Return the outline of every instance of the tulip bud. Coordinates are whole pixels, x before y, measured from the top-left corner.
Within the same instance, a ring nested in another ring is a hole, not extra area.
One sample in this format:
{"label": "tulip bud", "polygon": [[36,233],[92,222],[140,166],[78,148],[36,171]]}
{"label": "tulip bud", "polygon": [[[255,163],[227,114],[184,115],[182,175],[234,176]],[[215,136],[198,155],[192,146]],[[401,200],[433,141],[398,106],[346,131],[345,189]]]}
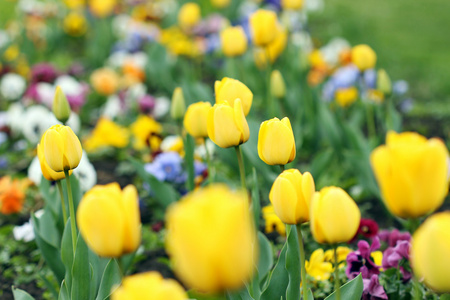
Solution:
{"label": "tulip bud", "polygon": [[217,145],[222,148],[226,148],[240,145],[248,140],[250,135],[248,124],[245,117],[240,99],[235,99],[233,108],[227,101],[220,104],[216,104],[209,110],[207,120],[207,130],[209,138]]}
{"label": "tulip bud", "polygon": [[59,172],[76,168],[81,160],[82,152],[81,144],[78,138],[69,126],[59,125],[54,125],[47,130],[42,136],[41,143],[43,147],[45,160],[50,168],[55,172]]}
{"label": "tulip bud", "polygon": [[200,7],[197,3],[189,2],[190,3],[185,3],[180,9],[178,15],[178,22],[181,28],[185,30],[189,30],[196,25],[197,25],[201,18],[201,12]]}
{"label": "tulip bud", "polygon": [[275,29],[276,33],[275,39],[264,48],[256,49],[254,53],[255,57],[255,61],[258,67],[262,69],[268,65],[268,59],[270,63],[274,63],[277,58],[279,57],[286,47],[287,43],[288,35],[286,28],[279,24],[277,24]]}
{"label": "tulip bud", "polygon": [[388,74],[387,73],[384,69],[379,69],[377,73],[377,90],[380,90],[383,94],[387,95],[391,94],[392,90],[392,84]]}
{"label": "tulip bud", "polygon": [[331,186],[323,188],[320,192],[316,192],[311,203],[310,220],[311,218],[310,226],[312,235],[317,242],[332,244],[350,241],[355,235],[359,227],[361,215],[358,206],[350,196],[342,189],[338,187]]}
{"label": "tulip bud", "polygon": [[361,71],[365,71],[366,69],[370,69],[375,67],[376,62],[377,58],[376,54],[372,48],[367,45],[363,44],[353,47],[351,53],[352,61]]}
{"label": "tulip bud", "polygon": [[166,243],[166,249],[171,259],[175,273],[187,286],[206,293],[212,293],[230,289],[238,289],[250,280],[257,260],[258,247],[253,220],[249,212],[248,198],[246,192],[235,192],[226,186],[216,184],[194,191],[169,207],[166,217],[167,230]]}
{"label": "tulip bud", "polygon": [[433,212],[441,206],[448,192],[449,153],[445,145],[441,140],[434,138],[428,140],[424,137],[414,132],[396,133],[390,130],[386,137],[386,145],[382,145],[373,150],[370,157],[371,164],[385,204],[389,211],[394,215],[403,218],[417,218]]}
{"label": "tulip bud", "polygon": [[141,238],[141,228],[138,193],[136,189],[133,185],[129,185],[122,190],[117,182],[102,186],[98,185],[93,188],[84,195],[80,203],[76,214],[78,227],[83,238],[86,242],[90,249],[100,256],[105,257],[118,257],[124,254],[133,252],[138,248]]}
{"label": "tulip bud", "polygon": [[315,185],[312,175],[308,172],[302,174],[296,169],[290,169],[282,172],[275,181],[270,191],[269,198],[274,207],[276,215],[286,224],[301,224],[310,220],[310,206],[315,190]]}
{"label": "tulip bud", "polygon": [[284,165],[294,160],[296,155],[296,150],[294,137],[291,125],[289,119],[285,116],[281,121],[277,118],[266,121],[261,124],[258,137],[258,155],[266,164],[273,165]]}
{"label": "tulip bud", "polygon": [[212,105],[208,102],[196,102],[198,103],[191,104],[188,108],[184,117],[184,121],[183,123],[186,130],[189,134],[195,138],[203,138],[208,137],[207,128],[207,121],[208,113]]}
{"label": "tulip bud", "polygon": [[439,293],[450,293],[450,255],[450,235],[448,229],[450,226],[450,212],[441,212],[430,216],[417,230],[413,235],[411,247],[411,264],[416,277],[424,282],[430,288]]}
{"label": "tulip bud", "polygon": [[174,91],[172,97],[172,99],[170,111],[171,116],[174,120],[178,120],[183,119],[186,110],[185,101],[182,89],[181,87],[177,87]]}
{"label": "tulip bud", "polygon": [[286,88],[284,80],[282,74],[277,70],[273,70],[271,74],[270,83],[270,87],[272,96],[278,98],[284,98],[286,93]]}
{"label": "tulip bud", "polygon": [[232,0],[211,0],[212,5],[218,8],[223,8],[228,7],[231,1]]}
{"label": "tulip bud", "polygon": [[243,29],[240,25],[235,27],[229,27],[223,30],[220,35],[221,39],[222,49],[226,56],[231,57],[238,56],[244,54],[247,50],[247,38]]}
{"label": "tulip bud", "polygon": [[232,106],[234,106],[234,102],[236,99],[240,99],[243,106],[243,110],[246,117],[247,116],[251,108],[253,98],[253,94],[247,86],[238,80],[230,78],[225,77],[220,81],[216,81],[214,86],[215,92],[216,103],[218,104],[222,103],[226,101]]}
{"label": "tulip bud", "polygon": [[275,38],[277,34],[276,27],[277,29],[277,17],[275,12],[267,10],[260,9],[253,13],[250,17],[249,21],[250,23],[250,27],[252,34],[253,43],[257,46],[263,47],[267,45],[272,42]]}
{"label": "tulip bud", "polygon": [[60,86],[57,86],[53,102],[52,109],[53,113],[58,121],[62,122],[63,124],[67,122],[70,116],[71,112],[70,106],[66,97]]}
{"label": "tulip bud", "polygon": [[287,9],[296,10],[301,9],[303,5],[303,0],[281,0],[281,5],[283,9]]}
{"label": "tulip bud", "polygon": [[188,298],[182,286],[176,281],[172,279],[164,279],[160,273],[153,271],[149,272],[137,274],[125,277],[122,282],[121,286],[114,290],[111,296],[111,300],[127,300],[131,299],[150,300],[184,300]]}

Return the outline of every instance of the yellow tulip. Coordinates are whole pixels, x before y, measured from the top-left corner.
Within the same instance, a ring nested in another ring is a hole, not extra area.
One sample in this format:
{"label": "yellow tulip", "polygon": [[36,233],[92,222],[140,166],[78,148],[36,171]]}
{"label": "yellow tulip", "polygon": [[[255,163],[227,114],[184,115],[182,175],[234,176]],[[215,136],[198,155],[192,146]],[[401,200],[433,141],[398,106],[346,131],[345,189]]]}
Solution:
{"label": "yellow tulip", "polygon": [[137,274],[125,277],[122,282],[121,286],[114,290],[111,296],[111,300],[127,300],[131,299],[150,300],[184,300],[188,298],[182,286],[176,281],[172,279],[164,279],[160,273],[153,271],[149,272]]}
{"label": "yellow tulip", "polygon": [[286,88],[284,80],[282,75],[280,71],[278,70],[273,70],[271,74],[270,83],[270,88],[272,96],[280,99],[285,97],[286,92]]}
{"label": "yellow tulip", "polygon": [[184,121],[183,123],[186,130],[189,134],[195,138],[203,138],[208,137],[207,126],[207,121],[208,113],[212,105],[208,102],[196,102],[198,103],[191,104],[188,108],[184,117]]}
{"label": "yellow tulip", "polygon": [[228,6],[231,2],[231,0],[211,0],[212,5],[218,8],[224,8]]}
{"label": "yellow tulip", "polygon": [[306,222],[310,220],[310,206],[315,190],[315,185],[312,175],[308,172],[302,174],[296,169],[290,169],[282,172],[276,179],[272,186],[269,196],[270,201],[273,205],[277,215],[285,224],[298,224]]}
{"label": "yellow tulip", "polygon": [[251,108],[253,98],[253,94],[249,88],[244,84],[238,80],[226,77],[220,81],[216,81],[214,86],[215,92],[216,103],[218,104],[222,103],[226,101],[232,106],[234,106],[234,102],[236,99],[240,99],[243,106],[243,110],[246,117],[247,116]]}
{"label": "yellow tulip", "polygon": [[112,13],[117,4],[117,0],[89,0],[89,7],[93,15],[97,17],[102,18],[106,17]]}
{"label": "yellow tulip", "polygon": [[380,189],[384,203],[393,215],[403,218],[416,218],[432,212],[441,206],[448,191],[449,154],[445,145],[441,140],[434,138],[428,140],[424,137],[414,132],[396,133],[390,130],[386,137],[386,145],[379,146],[372,153],[370,158],[372,167]]}
{"label": "yellow tulip", "polygon": [[347,107],[354,103],[358,98],[358,92],[357,88],[353,87],[348,87],[350,88],[338,88],[335,93],[335,99],[339,106],[343,107]]}
{"label": "yellow tulip", "polygon": [[189,30],[193,27],[198,24],[198,23],[201,19],[201,13],[200,6],[196,3],[191,2],[184,4],[180,9],[178,15],[178,22],[181,28],[185,30]]}
{"label": "yellow tulip", "polygon": [[275,12],[267,10],[259,9],[254,13],[250,16],[249,23],[252,35],[252,38],[254,45],[263,47],[266,46],[274,40],[277,34],[277,17]]}
{"label": "yellow tulip", "polygon": [[207,120],[207,130],[209,138],[217,145],[220,147],[225,148],[236,146],[246,142],[249,138],[250,134],[248,124],[245,117],[240,99],[235,99],[233,108],[227,101],[220,104],[216,104],[209,110]]}
{"label": "yellow tulip", "polygon": [[226,186],[217,184],[192,192],[169,208],[166,217],[167,230],[166,243],[166,248],[172,261],[174,270],[177,275],[186,285],[202,292],[216,292],[227,289],[237,289],[243,286],[251,278],[257,257],[257,247],[255,231],[253,220],[250,214],[247,194],[243,191],[237,192],[232,191]]}
{"label": "yellow tulip", "polygon": [[294,160],[296,155],[296,150],[294,137],[291,125],[289,119],[285,116],[281,121],[277,118],[265,121],[261,124],[258,137],[258,145],[257,145],[259,157],[267,164],[272,165],[284,165]]}
{"label": "yellow tulip", "polygon": [[80,232],[90,249],[100,256],[105,257],[118,257],[124,254],[133,252],[138,248],[141,238],[141,226],[138,194],[136,189],[133,185],[129,185],[122,190],[117,182],[102,186],[98,185],[93,188],[84,195],[78,207],[77,214],[77,221]]}
{"label": "yellow tulip", "polygon": [[270,63],[274,63],[284,50],[287,44],[288,34],[287,30],[282,25],[278,24],[276,26],[276,35],[275,39],[264,48],[256,49],[254,53],[256,63],[259,68],[265,68],[268,64],[268,58]]}
{"label": "yellow tulip", "polygon": [[87,29],[87,22],[83,14],[79,12],[75,11],[71,11],[64,19],[64,31],[68,34],[75,37],[81,36],[86,33]]}
{"label": "yellow tulip", "polygon": [[376,63],[377,58],[376,54],[372,48],[367,45],[363,44],[356,46],[352,48],[351,52],[352,62],[362,71],[369,69],[374,68]]}
{"label": "yellow tulip", "polygon": [[316,241],[320,243],[325,243],[332,244],[350,241],[357,232],[360,222],[361,215],[358,207],[352,198],[341,188],[332,186],[323,188],[320,192],[316,192],[311,203],[310,220],[311,233]]}
{"label": "yellow tulip", "polygon": [[417,230],[413,235],[411,249],[411,264],[416,277],[424,282],[429,287],[439,293],[450,293],[450,255],[450,233],[448,229],[450,226],[450,212],[442,212],[430,216]]}
{"label": "yellow tulip", "polygon": [[[44,152],[42,144],[42,140],[41,143],[37,145],[37,153],[40,164],[41,170],[44,177],[45,178],[50,181],[55,181],[60,180],[65,178],[65,175],[63,171],[59,172],[56,172],[51,169],[48,165],[45,159]],[[73,170],[69,171],[69,175],[73,172],[71,171]]]}
{"label": "yellow tulip", "polygon": [[247,50],[247,38],[243,29],[240,25],[235,27],[229,27],[223,30],[220,35],[223,53],[227,56],[230,57],[238,56],[244,54]]}
{"label": "yellow tulip", "polygon": [[78,138],[69,126],[59,125],[54,125],[47,130],[43,135],[41,141],[43,147],[45,159],[48,165],[53,171],[58,172],[66,170],[71,170],[77,167],[81,159],[82,153],[82,149],[81,144]]}
{"label": "yellow tulip", "polygon": [[297,10],[302,8],[304,0],[281,0],[281,5],[283,9],[286,9]]}

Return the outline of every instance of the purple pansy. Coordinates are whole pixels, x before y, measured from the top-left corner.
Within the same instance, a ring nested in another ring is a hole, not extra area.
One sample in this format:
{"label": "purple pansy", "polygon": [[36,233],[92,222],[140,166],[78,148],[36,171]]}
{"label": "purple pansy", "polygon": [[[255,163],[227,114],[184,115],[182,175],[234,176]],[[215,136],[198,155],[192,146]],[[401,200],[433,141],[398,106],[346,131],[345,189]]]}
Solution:
{"label": "purple pansy", "polygon": [[411,237],[410,233],[408,232],[400,232],[399,230],[395,229],[391,231],[387,230],[382,230],[378,235],[378,236],[382,242],[383,241],[387,243],[389,247],[394,247],[396,246],[398,241],[410,241]]}
{"label": "purple pansy", "polygon": [[373,275],[368,279],[363,279],[364,288],[362,298],[364,300],[371,300],[388,299],[388,298],[384,289],[382,285],[380,285],[378,275]]}
{"label": "purple pansy", "polygon": [[358,242],[358,250],[350,253],[347,257],[347,265],[346,274],[349,279],[353,279],[359,274],[361,273],[362,277],[368,279],[373,275],[377,275],[380,273],[379,269],[380,267],[375,264],[371,256],[371,253],[380,248],[380,243],[378,237],[373,238],[372,245],[371,245],[366,241],[362,240]]}
{"label": "purple pansy", "polygon": [[409,241],[399,240],[395,247],[390,247],[386,249],[383,255],[382,266],[384,269],[395,268],[399,268],[402,275],[404,281],[408,281],[412,277],[411,273],[406,270],[403,266],[399,266],[402,259],[409,260],[409,254],[411,245]]}

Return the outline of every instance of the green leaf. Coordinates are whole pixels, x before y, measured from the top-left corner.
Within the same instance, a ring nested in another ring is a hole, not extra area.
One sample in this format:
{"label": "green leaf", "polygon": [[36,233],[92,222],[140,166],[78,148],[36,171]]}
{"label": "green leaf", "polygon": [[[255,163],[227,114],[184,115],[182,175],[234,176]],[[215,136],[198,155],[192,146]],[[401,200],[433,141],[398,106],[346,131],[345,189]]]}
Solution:
{"label": "green leaf", "polygon": [[[361,299],[361,298],[363,291],[364,286],[361,274],[360,273],[357,277],[352,280],[341,286],[340,291],[341,299],[350,300],[357,300]],[[336,299],[336,294],[335,296],[336,291],[335,291],[327,297],[326,296],[325,300],[332,300]]]}
{"label": "green leaf", "polygon": [[267,275],[271,268],[273,264],[272,248],[271,244],[264,234],[260,232],[258,232],[259,248],[259,260],[257,270],[258,268],[259,278],[263,278]]}
{"label": "green leaf", "polygon": [[[253,168],[253,174],[252,172],[253,178],[253,187],[251,192],[252,206],[253,215],[255,224],[255,228],[258,229],[260,225],[260,217],[261,211],[260,198],[258,180],[256,170],[257,169]],[[261,272],[260,275],[261,277]]]}
{"label": "green leaf", "polygon": [[120,270],[116,260],[112,259],[111,259],[107,265],[103,274],[101,281],[99,290],[97,295],[96,300],[103,300],[108,298],[112,291],[112,288],[116,285],[120,284],[121,281]]}
{"label": "green leaf", "polygon": [[311,163],[311,173],[315,179],[316,178],[317,178],[327,169],[334,158],[334,153],[331,149],[327,149],[321,152],[317,153],[316,153]]}
{"label": "green leaf", "polygon": [[66,290],[68,286],[69,288],[68,293],[70,293],[71,286],[72,282],[72,274],[73,258],[73,254],[72,237],[71,230],[70,217],[69,217],[65,226],[61,243],[61,259],[65,266],[65,274]]}
{"label": "green leaf", "polygon": [[12,287],[12,289],[13,295],[15,300],[34,300],[34,299],[31,295],[24,291],[20,289],[18,289],[14,287]]}
{"label": "green leaf", "polygon": [[195,182],[194,161],[194,153],[195,143],[193,137],[187,133],[184,145],[185,153],[185,163],[187,171],[188,177],[187,183],[189,192],[193,190],[195,186]]}
{"label": "green leaf", "polygon": [[41,181],[39,187],[40,194],[43,196],[46,206],[50,207],[54,215],[58,215],[58,213],[60,209],[60,202],[61,204],[60,198],[57,191],[57,186],[55,185],[52,187],[49,181],[44,178],[46,177],[42,176]]}
{"label": "green leaf", "polygon": [[38,220],[39,224],[39,228],[40,236],[49,244],[58,249],[60,246],[60,234],[57,229],[55,221],[51,212],[46,209],[45,209],[44,213],[40,216]]}
{"label": "green leaf", "polygon": [[266,283],[267,286],[263,292],[261,296],[261,300],[269,300],[280,299],[285,297],[287,287],[289,278],[287,271],[285,267],[286,260],[287,243],[285,243],[282,249],[277,262]]}
{"label": "green leaf", "polygon": [[444,294],[440,296],[440,300],[450,300],[450,294]]}
{"label": "green leaf", "polygon": [[[301,277],[300,273],[301,264],[299,256],[300,256],[297,229],[296,225],[287,225],[287,238],[286,245],[287,243],[286,262],[286,268],[289,277],[289,281],[286,292],[286,300],[295,300],[300,299],[300,287]],[[290,226],[290,230],[288,229]]]}
{"label": "green leaf", "polygon": [[70,300],[69,293],[67,287],[66,281],[64,279],[61,284],[58,300]]}
{"label": "green leaf", "polygon": [[72,278],[71,299],[84,299],[88,300],[90,296],[90,290],[91,272],[89,262],[89,258],[88,249],[86,244],[79,233],[78,237],[76,250],[73,263],[72,272]]}

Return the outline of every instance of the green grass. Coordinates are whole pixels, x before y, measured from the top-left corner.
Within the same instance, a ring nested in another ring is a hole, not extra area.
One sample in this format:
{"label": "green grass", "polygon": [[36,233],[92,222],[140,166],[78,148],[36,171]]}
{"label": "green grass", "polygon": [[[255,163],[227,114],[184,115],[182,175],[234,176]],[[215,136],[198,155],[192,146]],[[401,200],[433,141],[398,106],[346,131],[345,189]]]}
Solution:
{"label": "green grass", "polygon": [[442,0],[413,1],[408,0],[326,0],[324,11],[316,14],[311,17],[310,23],[312,35],[325,44],[331,37],[340,36],[348,40],[353,45],[365,43],[371,46],[378,54],[378,66],[386,69],[393,79],[406,79],[410,84],[411,94],[413,98],[425,103],[437,101],[450,104],[450,86],[449,82],[450,66],[450,41],[448,37],[450,1]]}
{"label": "green grass", "polygon": [[6,24],[12,19],[15,14],[15,9],[16,1],[10,0],[1,0],[0,3],[0,29],[4,29]]}

